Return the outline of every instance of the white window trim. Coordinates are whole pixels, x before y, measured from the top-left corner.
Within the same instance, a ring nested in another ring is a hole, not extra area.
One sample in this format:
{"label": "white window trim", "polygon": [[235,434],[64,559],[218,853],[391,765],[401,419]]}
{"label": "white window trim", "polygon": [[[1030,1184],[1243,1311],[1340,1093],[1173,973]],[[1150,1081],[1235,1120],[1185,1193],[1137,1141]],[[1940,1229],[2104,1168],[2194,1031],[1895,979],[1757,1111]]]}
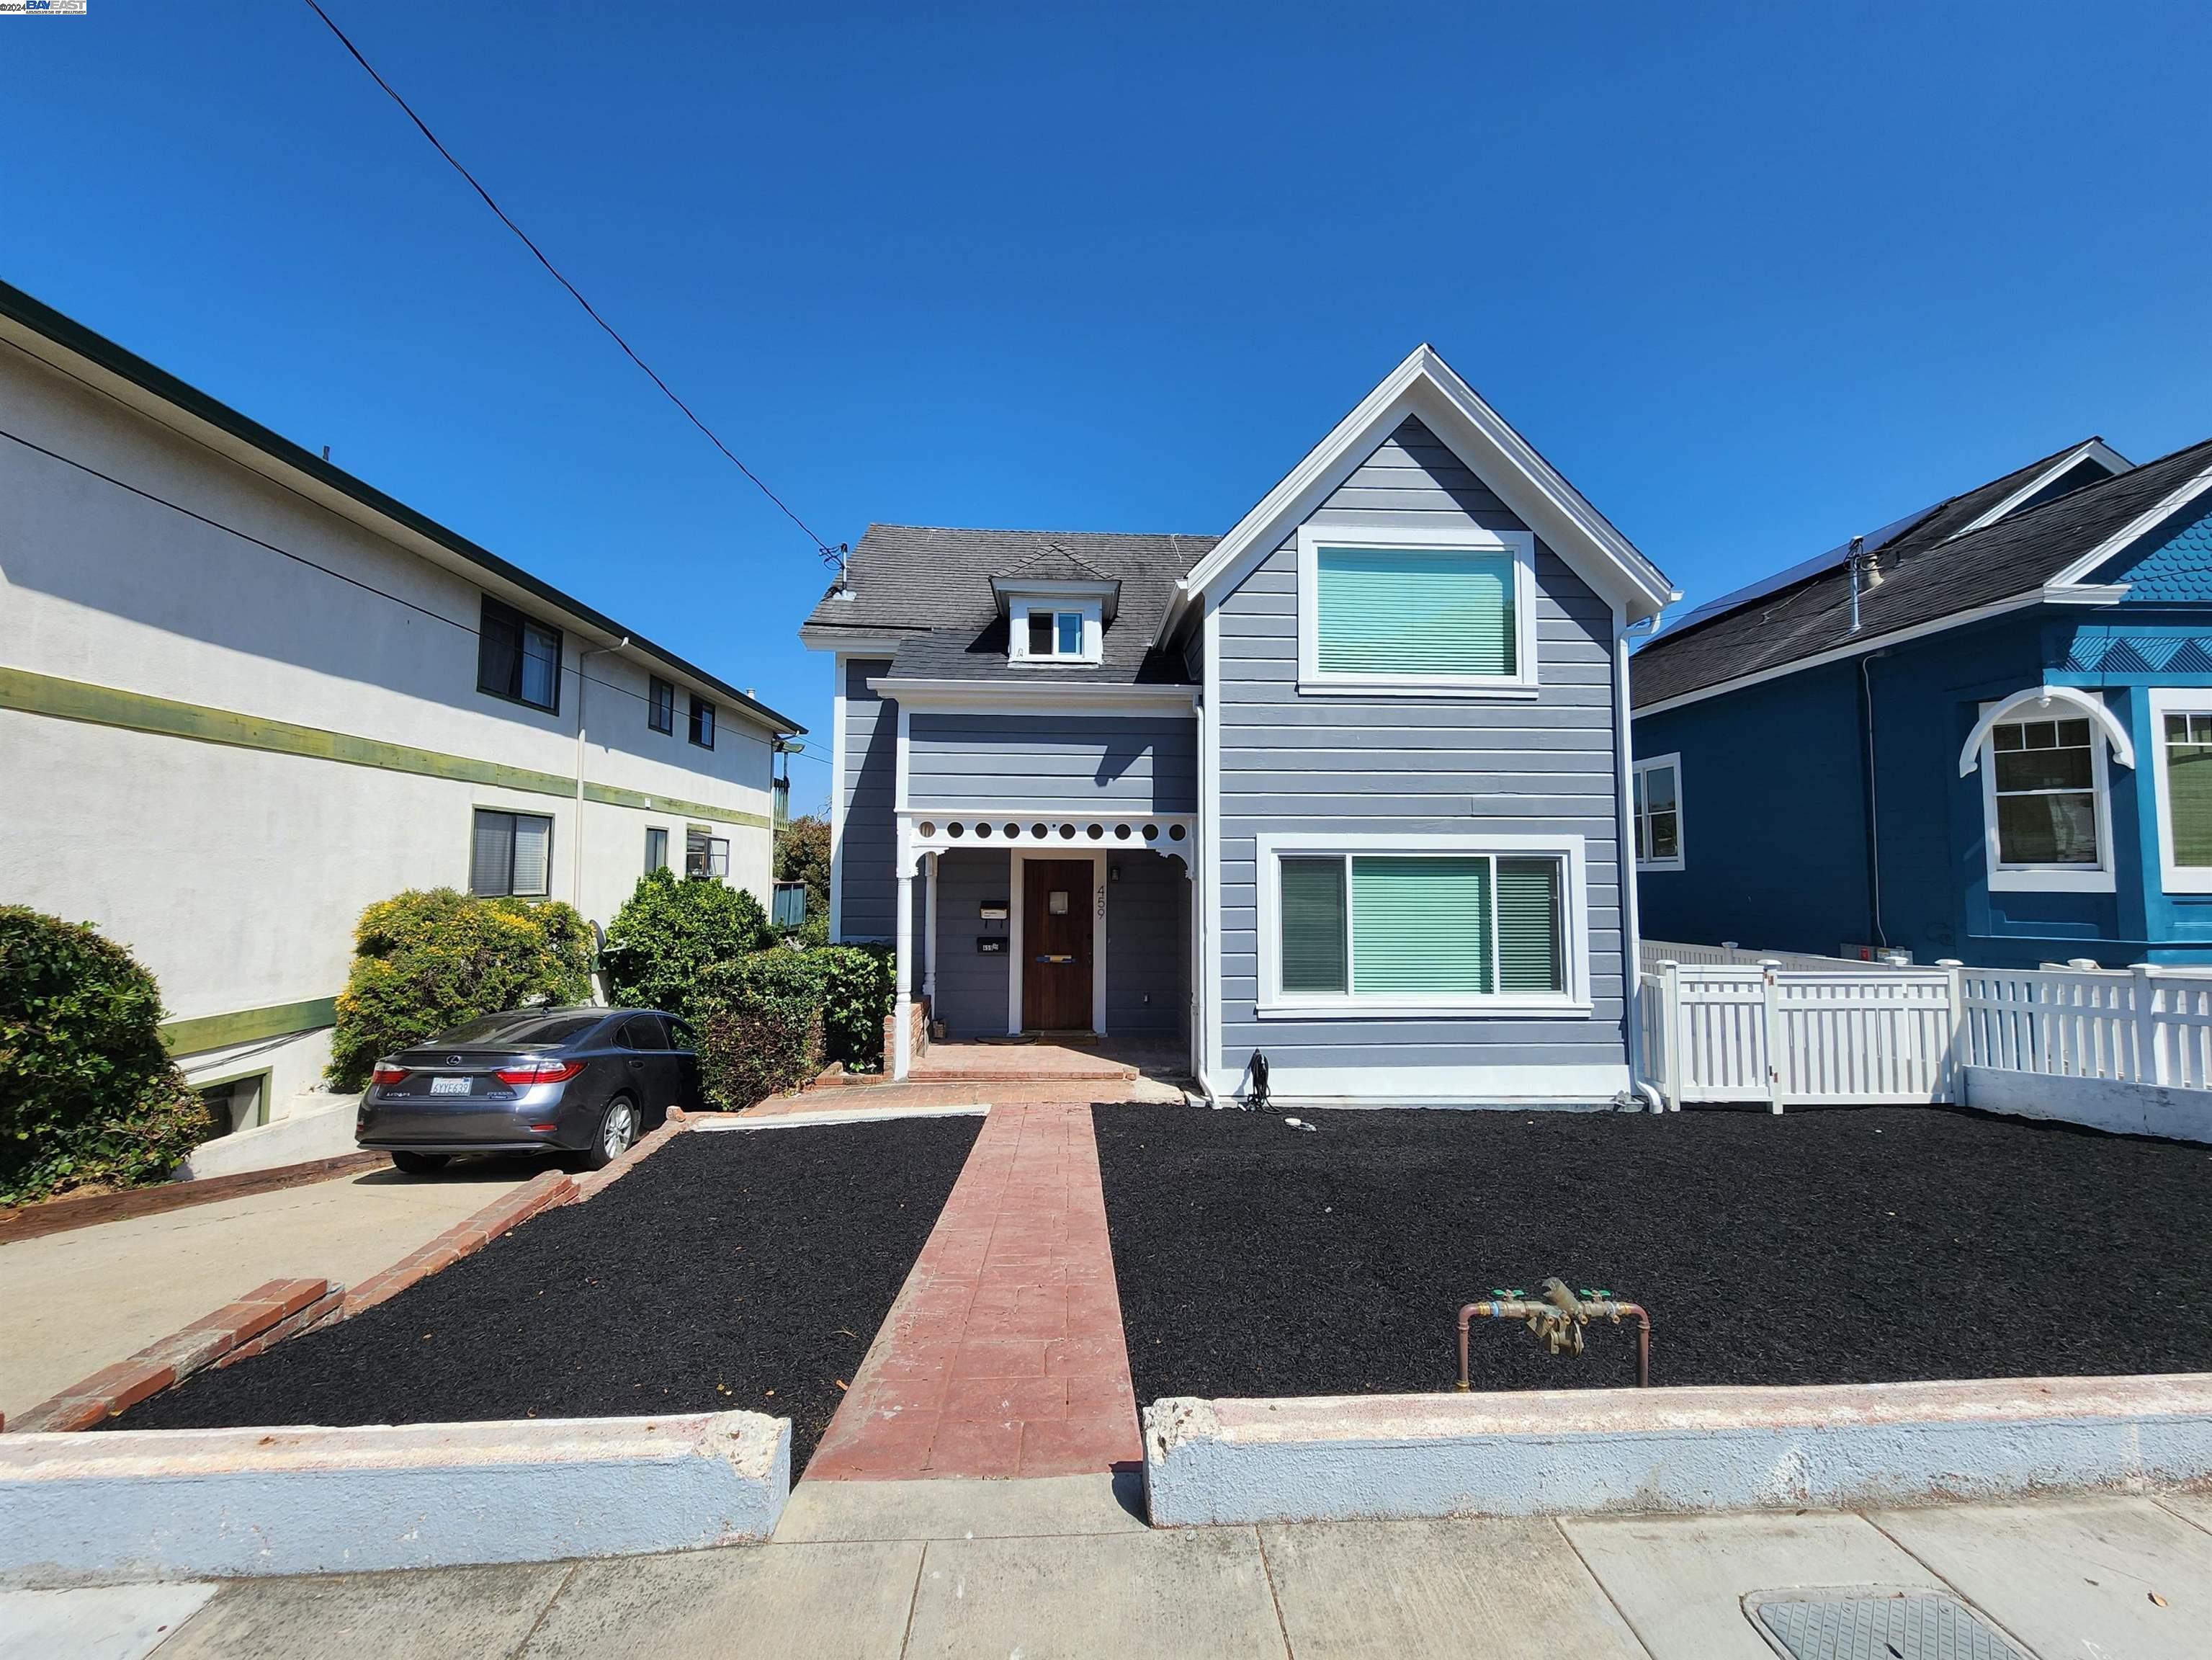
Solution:
{"label": "white window trim", "polygon": [[2153,777],[2160,853],[2161,891],[2171,893],[2212,893],[2212,867],[2179,866],[2175,860],[2171,821],[2165,719],[2168,714],[2212,714],[2212,687],[2148,687],[2148,726],[2155,753]]}
{"label": "white window trim", "polygon": [[[1015,664],[1059,665],[1099,663],[1103,654],[1103,602],[1096,598],[1015,598],[1009,600],[1010,635],[1009,661]],[[1055,652],[1044,656],[1033,655],[1029,649],[1029,621],[1032,611],[1079,613],[1082,618],[1082,651],[1073,655]]]}
{"label": "white window trim", "polygon": [[[1259,1000],[1255,1012],[1260,1018],[1586,1018],[1591,1013],[1584,839],[1581,836],[1481,834],[1395,835],[1380,832],[1332,834],[1262,834],[1256,837],[1258,868]],[[1554,994],[1439,994],[1382,996],[1354,994],[1285,994],[1280,988],[1280,867],[1283,858],[1310,854],[1381,855],[1434,853],[1503,855],[1550,855],[1561,859],[1565,867],[1562,946],[1565,992]]]}
{"label": "white window trim", "polygon": [[[1534,533],[1528,532],[1498,532],[1471,525],[1408,529],[1401,526],[1304,526],[1298,527],[1298,592],[1299,693],[1305,696],[1401,696],[1475,698],[1533,698],[1539,694],[1539,674]],[[1510,554],[1515,561],[1514,599],[1516,674],[1505,675],[1322,672],[1318,665],[1318,551],[1322,546],[1411,551],[1470,551]]]}
{"label": "white window trim", "polygon": [[1982,784],[1987,885],[1992,892],[2113,892],[2116,885],[2111,824],[2108,755],[2109,742],[2100,722],[2090,720],[2094,797],[2100,858],[2098,866],[2008,864],[2001,861],[1995,777],[1994,727],[1998,724],[2085,718],[2077,713],[2038,709],[2016,698],[1983,702],[1979,714],[1990,728],[1982,738],[1978,769]]}
{"label": "white window trim", "polygon": [[[1645,773],[1668,769],[1674,774],[1676,854],[1669,858],[1636,858],[1638,871],[1680,872],[1686,868],[1685,817],[1680,754],[1675,752],[1635,762],[1633,771],[1638,784]],[[1649,812],[1636,809],[1637,792],[1631,793],[1632,824],[1638,840],[1649,841],[1644,833]]]}

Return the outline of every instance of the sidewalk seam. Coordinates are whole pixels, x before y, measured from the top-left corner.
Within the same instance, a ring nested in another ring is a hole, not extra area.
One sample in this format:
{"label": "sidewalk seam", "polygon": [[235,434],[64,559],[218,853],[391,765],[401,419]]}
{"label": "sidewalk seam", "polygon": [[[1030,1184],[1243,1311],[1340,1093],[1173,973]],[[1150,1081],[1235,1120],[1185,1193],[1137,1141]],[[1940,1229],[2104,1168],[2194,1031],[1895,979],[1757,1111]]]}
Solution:
{"label": "sidewalk seam", "polygon": [[921,1552],[918,1557],[915,1580],[909,1594],[909,1605],[902,1635],[899,1654],[903,1660],[910,1647],[914,1624],[918,1609],[920,1590],[925,1576],[930,1548],[935,1541],[923,1540]]}
{"label": "sidewalk seam", "polygon": [[1274,1580],[1261,1526],[1255,1523],[1251,1529],[1264,1580],[1267,1586],[1286,1660],[1296,1660],[1296,1650],[1287,1632],[1287,1623],[1281,1607],[1279,1590]]}
{"label": "sidewalk seam", "polygon": [[1650,1660],[1654,1660],[1657,1653],[1581,1550],[1577,1542],[1565,1525],[1563,1518],[1555,1516],[1547,1518],[1575,1557],[1591,1583],[1595,1585],[1637,1645]]}
{"label": "sidewalk seam", "polygon": [[532,1622],[512,1651],[511,1660],[521,1660],[553,1607],[574,1578],[581,1564],[571,1561]]}

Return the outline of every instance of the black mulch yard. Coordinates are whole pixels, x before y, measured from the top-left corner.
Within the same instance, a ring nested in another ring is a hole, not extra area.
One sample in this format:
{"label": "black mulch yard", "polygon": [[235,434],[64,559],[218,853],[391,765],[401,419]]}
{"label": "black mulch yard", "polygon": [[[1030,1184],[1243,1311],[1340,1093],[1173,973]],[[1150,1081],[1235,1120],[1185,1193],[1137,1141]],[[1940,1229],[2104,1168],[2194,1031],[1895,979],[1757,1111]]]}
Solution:
{"label": "black mulch yard", "polygon": [[[1281,1113],[1102,1105],[1094,1110],[1115,1262],[1138,1400],[1440,1390],[1456,1378],[1455,1310],[1502,1286],[1536,1291],[1549,1274],[1645,1304],[1653,1315],[1653,1384],[1772,1384],[2212,1371],[2212,1148],[1929,1109],[1644,1115],[1382,1110],[1306,1113],[1317,1132],[1287,1128]],[[1520,1324],[1477,1321],[1470,1342],[1477,1389],[1633,1385],[1633,1326],[1592,1326],[1584,1357],[1553,1357]]]}
{"label": "black mulch yard", "polygon": [[981,1119],[963,1117],[678,1136],[590,1201],[543,1213],[470,1256],[349,1321],[295,1339],[226,1370],[203,1371],[110,1421],[121,1428],[409,1423],[753,1409],[793,1420],[794,1475],[811,1455],[935,1221],[977,1134]]}

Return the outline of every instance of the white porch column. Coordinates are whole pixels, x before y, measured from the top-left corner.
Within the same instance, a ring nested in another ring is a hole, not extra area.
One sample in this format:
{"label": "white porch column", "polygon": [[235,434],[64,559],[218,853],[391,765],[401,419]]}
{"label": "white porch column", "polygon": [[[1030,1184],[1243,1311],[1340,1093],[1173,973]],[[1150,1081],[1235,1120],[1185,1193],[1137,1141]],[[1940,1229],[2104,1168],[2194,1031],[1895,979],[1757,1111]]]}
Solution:
{"label": "white porch column", "polygon": [[896,882],[895,1032],[890,1059],[894,1080],[907,1079],[910,1069],[914,930],[913,926],[913,875],[910,868],[902,864]]}
{"label": "white porch column", "polygon": [[925,855],[926,891],[925,907],[926,921],[923,996],[929,1017],[933,1019],[936,1005],[936,970],[938,964],[939,853],[932,852]]}

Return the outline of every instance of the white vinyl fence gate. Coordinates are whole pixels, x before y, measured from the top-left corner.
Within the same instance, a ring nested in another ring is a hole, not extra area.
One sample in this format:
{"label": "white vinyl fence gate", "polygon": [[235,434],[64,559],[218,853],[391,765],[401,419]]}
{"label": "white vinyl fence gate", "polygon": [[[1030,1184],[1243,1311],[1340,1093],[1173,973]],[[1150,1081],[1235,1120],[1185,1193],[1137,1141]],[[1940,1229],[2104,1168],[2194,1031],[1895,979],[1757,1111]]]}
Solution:
{"label": "white vinyl fence gate", "polygon": [[1642,1075],[1671,1109],[1698,1102],[1764,1103],[1778,1112],[1792,1104],[1832,1102],[1923,1104],[1960,1100],[1962,1070],[1970,1067],[2212,1090],[2212,979],[2202,972],[2139,966],[2129,970],[1967,969],[1949,962],[1926,967],[1771,957],[1757,964],[1681,962],[1673,952],[1717,949],[1645,942],[1638,997]]}

